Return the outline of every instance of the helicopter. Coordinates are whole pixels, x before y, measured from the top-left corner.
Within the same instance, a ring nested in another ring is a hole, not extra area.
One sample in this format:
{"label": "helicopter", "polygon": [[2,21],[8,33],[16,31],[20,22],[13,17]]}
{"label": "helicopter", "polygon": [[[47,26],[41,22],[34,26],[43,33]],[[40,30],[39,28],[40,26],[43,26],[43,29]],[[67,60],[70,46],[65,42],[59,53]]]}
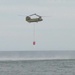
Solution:
{"label": "helicopter", "polygon": [[[26,16],[26,21],[30,23],[34,22],[38,22],[43,21],[42,16],[35,14],[31,14],[33,15]],[[38,17],[36,18],[31,18],[31,16],[35,16],[34,15]]]}
{"label": "helicopter", "polygon": [[[36,14],[32,14],[32,15],[26,16],[26,21],[29,23],[38,22],[43,21],[42,16]],[[33,44],[34,46],[36,44],[35,39],[35,24],[33,28],[34,28],[34,33],[33,31],[34,35],[34,39]],[[33,15],[37,16],[36,18],[32,18],[32,16],[35,16]]]}
{"label": "helicopter", "polygon": [[[36,14],[32,14],[28,16],[26,16],[25,21],[29,22],[27,23],[32,23],[36,22],[37,23],[43,21],[42,17],[51,17],[49,16],[42,16],[38,15],[35,13]],[[34,41],[33,39],[33,45],[37,44],[36,43],[35,38],[35,25],[33,25],[33,33],[34,39],[33,37]],[[32,18],[32,16],[37,16],[34,18]],[[22,16],[24,15],[20,15],[18,16]]]}

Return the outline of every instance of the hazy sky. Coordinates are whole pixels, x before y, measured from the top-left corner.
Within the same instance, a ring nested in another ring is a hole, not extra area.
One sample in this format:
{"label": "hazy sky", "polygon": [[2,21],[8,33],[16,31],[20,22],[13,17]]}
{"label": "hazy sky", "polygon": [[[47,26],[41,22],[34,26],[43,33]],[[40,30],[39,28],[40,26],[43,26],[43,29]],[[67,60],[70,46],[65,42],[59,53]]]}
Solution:
{"label": "hazy sky", "polygon": [[[0,50],[31,50],[75,50],[75,0],[0,0]],[[36,44],[34,47],[32,43],[33,41],[33,27],[34,23],[27,23],[24,16],[17,16],[20,15],[29,15],[34,13],[36,13],[43,16],[52,16],[50,17],[43,17],[43,21],[38,23],[35,23],[36,39]]]}

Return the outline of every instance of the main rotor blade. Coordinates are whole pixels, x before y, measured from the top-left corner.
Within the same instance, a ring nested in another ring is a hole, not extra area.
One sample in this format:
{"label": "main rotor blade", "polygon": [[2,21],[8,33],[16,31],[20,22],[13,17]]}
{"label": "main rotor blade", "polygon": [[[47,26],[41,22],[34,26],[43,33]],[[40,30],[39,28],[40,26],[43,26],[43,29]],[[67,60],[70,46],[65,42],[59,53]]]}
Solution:
{"label": "main rotor blade", "polygon": [[[38,15],[36,13],[34,14],[29,15],[30,16],[36,15],[36,16],[41,17],[53,17],[51,16],[42,16]],[[26,17],[27,15],[17,15],[20,16]]]}
{"label": "main rotor blade", "polygon": [[28,15],[17,15],[20,16],[24,16],[24,17]]}

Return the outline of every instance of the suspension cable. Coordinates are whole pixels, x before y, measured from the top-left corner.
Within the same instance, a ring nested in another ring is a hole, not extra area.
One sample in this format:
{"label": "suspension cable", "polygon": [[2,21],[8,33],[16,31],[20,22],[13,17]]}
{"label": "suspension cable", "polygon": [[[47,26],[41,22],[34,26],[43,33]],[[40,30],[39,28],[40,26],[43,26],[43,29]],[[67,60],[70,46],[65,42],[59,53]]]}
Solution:
{"label": "suspension cable", "polygon": [[35,45],[36,44],[35,39],[35,24],[34,22],[33,29],[33,45]]}

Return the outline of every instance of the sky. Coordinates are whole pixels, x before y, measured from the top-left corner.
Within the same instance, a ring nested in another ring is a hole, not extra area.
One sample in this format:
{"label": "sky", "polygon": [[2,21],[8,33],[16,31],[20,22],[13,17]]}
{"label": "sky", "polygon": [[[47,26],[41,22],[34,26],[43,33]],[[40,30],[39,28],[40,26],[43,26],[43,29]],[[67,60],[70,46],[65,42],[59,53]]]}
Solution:
{"label": "sky", "polygon": [[[0,51],[18,51],[25,50],[23,51],[40,50],[71,50],[75,50],[75,0],[0,0]],[[42,17],[43,19],[43,21],[38,23],[33,23],[29,23],[25,21],[25,17],[28,15],[34,14],[35,13],[42,16],[51,16],[49,17]],[[34,39],[33,32],[33,28],[34,24],[35,24],[35,39],[36,43],[35,47],[33,44],[33,37]],[[23,16],[18,16],[20,15],[25,15]]]}

